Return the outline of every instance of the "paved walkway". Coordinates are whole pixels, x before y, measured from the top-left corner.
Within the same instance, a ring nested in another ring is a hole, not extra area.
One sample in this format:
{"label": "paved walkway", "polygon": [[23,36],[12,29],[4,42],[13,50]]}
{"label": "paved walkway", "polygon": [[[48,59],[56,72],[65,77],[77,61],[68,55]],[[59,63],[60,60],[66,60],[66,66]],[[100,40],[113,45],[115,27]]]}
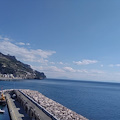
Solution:
{"label": "paved walkway", "polygon": [[6,94],[7,102],[10,115],[12,120],[30,120],[32,119],[28,116],[23,108],[24,107],[21,107],[20,103],[18,101],[11,98],[10,94]]}

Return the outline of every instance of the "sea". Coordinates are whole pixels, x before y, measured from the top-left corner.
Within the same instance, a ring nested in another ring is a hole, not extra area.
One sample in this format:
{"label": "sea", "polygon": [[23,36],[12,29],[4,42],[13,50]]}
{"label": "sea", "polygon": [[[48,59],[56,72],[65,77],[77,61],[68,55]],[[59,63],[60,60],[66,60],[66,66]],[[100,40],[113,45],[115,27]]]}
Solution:
{"label": "sea", "polygon": [[[0,87],[4,89],[29,89],[38,91],[47,97],[59,103],[76,112],[77,113],[82,115],[90,120],[120,120],[120,83],[115,83],[99,82],[72,80],[52,79],[46,79],[42,80],[29,80],[9,81],[0,81]],[[5,113],[4,114],[0,114],[0,120],[10,120],[9,115],[7,108],[7,106],[4,107],[0,106],[0,108],[4,109],[5,111]]]}

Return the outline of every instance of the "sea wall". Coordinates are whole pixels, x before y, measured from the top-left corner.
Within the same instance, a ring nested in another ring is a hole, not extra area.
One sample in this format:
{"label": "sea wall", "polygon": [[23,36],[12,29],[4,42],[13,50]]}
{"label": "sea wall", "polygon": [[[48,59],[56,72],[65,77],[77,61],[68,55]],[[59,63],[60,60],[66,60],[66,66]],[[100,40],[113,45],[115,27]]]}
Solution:
{"label": "sea wall", "polygon": [[53,116],[53,119],[60,120],[88,120],[88,119],[84,117],[81,115],[80,115],[73,111],[58,103],[46,97],[37,91],[29,90],[22,90],[24,89],[20,90],[20,92],[26,96],[27,97],[28,97],[37,103],[44,111],[45,113],[50,115]]}
{"label": "sea wall", "polygon": [[[23,106],[24,109],[31,119],[38,120],[88,120],[88,119],[79,114],[78,114],[75,112],[56,102],[51,99],[48,98],[42,94],[37,91],[30,90],[26,89],[19,89],[21,90],[13,89],[9,89],[7,90],[3,90],[3,91],[7,96],[8,107],[11,119],[12,120],[16,119],[14,118],[20,118],[21,114],[19,113],[18,112],[18,108],[15,108],[15,105],[11,105],[12,101],[16,101],[16,100],[21,104],[21,108]],[[12,99],[12,95],[13,95],[15,94],[17,95],[15,99],[11,100],[9,99]]]}
{"label": "sea wall", "polygon": [[[14,95],[15,97],[15,93],[17,95],[16,98],[16,100],[20,103],[22,108],[24,108],[24,109],[31,119],[32,120],[52,120],[52,116],[50,116],[47,114],[40,108],[39,107],[35,102],[23,93],[22,92],[18,90],[14,90],[13,93],[12,97]],[[25,120],[27,119],[22,119]]]}

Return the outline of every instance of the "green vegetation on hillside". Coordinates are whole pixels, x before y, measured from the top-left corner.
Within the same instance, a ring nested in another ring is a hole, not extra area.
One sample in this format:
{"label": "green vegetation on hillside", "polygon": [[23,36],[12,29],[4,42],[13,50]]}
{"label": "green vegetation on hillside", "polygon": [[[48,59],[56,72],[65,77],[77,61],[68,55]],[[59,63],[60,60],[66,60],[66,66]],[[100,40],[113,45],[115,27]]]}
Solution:
{"label": "green vegetation on hillside", "polygon": [[25,64],[19,61],[13,56],[7,55],[3,55],[5,54],[0,53],[0,75],[1,75],[0,77],[5,77],[5,75],[8,77],[18,78],[27,79],[43,79],[47,77],[44,75],[44,73],[39,72],[35,70],[35,72],[30,66],[30,65]]}

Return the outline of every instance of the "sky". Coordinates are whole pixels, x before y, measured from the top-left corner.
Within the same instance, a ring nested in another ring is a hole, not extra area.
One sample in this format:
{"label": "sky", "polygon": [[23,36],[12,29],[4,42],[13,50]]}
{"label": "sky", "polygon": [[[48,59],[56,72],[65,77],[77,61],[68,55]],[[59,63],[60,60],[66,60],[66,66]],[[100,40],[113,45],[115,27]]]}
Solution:
{"label": "sky", "polygon": [[31,65],[32,68],[44,73],[49,78],[53,78],[83,80],[101,81],[120,82],[120,54],[119,56],[120,48],[120,0],[43,0],[22,0],[18,1],[14,0],[5,0],[0,2],[0,52],[14,56],[16,56],[16,58],[24,63]]}

